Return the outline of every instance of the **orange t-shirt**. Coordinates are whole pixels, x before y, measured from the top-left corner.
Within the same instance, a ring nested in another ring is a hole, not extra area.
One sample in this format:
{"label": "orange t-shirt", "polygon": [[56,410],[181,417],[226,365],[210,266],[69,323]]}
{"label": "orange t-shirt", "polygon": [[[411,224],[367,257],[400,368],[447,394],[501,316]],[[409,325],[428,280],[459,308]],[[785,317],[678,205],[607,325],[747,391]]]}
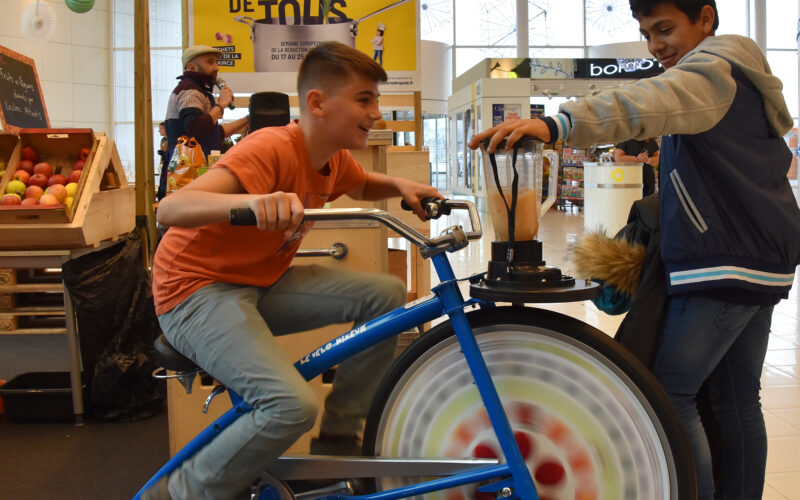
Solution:
{"label": "orange t-shirt", "polygon": [[[171,227],[159,243],[153,266],[153,291],[156,313],[160,315],[169,311],[197,290],[213,282],[221,282],[265,287],[274,284],[288,268],[304,236],[314,223],[302,223],[289,242],[284,240],[282,231],[262,231],[253,226],[232,226],[226,222],[194,228]],[[217,161],[212,168],[227,168],[236,176],[246,192],[263,194],[280,191],[297,193],[305,208],[321,208],[324,204],[365,183],[367,174],[347,150],[340,151],[328,161],[329,171],[327,175],[320,174],[311,166],[304,137],[296,121],[286,126],[262,128],[249,135]]]}

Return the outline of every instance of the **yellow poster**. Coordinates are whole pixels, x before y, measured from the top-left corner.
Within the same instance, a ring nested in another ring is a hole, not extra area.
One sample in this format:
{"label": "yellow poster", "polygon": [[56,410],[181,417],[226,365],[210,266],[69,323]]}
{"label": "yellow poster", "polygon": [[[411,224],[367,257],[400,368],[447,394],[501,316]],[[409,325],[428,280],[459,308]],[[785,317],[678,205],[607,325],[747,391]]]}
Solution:
{"label": "yellow poster", "polygon": [[220,63],[220,73],[277,73],[296,72],[305,54],[313,47],[324,41],[335,40],[359,49],[380,63],[387,72],[398,72],[404,75],[417,70],[417,0],[192,0],[190,9],[191,43],[208,45],[221,49],[224,55]]}

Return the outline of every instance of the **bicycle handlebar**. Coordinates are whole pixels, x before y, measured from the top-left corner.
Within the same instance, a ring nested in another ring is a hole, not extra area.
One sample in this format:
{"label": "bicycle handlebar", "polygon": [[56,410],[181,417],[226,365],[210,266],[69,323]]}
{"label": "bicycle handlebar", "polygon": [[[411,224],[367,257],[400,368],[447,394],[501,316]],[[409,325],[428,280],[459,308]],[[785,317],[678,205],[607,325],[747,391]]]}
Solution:
{"label": "bicycle handlebar", "polygon": [[[376,220],[401,235],[419,247],[442,249],[458,243],[458,236],[451,230],[440,236],[431,238],[420,233],[393,215],[383,210],[366,208],[338,208],[334,209],[305,209],[303,221],[363,220]],[[447,210],[438,212],[439,214],[448,213],[451,208],[468,210],[472,231],[464,233],[467,240],[474,240],[482,237],[482,226],[474,203],[464,200],[436,200]],[[230,211],[230,225],[256,225],[256,215],[248,208],[237,208]]]}

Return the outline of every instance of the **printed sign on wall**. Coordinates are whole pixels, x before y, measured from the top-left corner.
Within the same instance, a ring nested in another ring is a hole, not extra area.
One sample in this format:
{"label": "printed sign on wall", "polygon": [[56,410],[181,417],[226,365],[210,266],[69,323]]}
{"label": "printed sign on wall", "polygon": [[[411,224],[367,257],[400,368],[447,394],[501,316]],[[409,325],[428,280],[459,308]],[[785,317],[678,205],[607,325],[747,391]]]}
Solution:
{"label": "printed sign on wall", "polygon": [[391,90],[414,90],[416,86],[417,56],[417,0],[192,0],[190,8],[191,16],[191,43],[209,45],[220,49],[224,53],[220,66],[220,73],[296,73],[307,52],[323,41],[337,41],[358,49],[376,60],[389,74]]}

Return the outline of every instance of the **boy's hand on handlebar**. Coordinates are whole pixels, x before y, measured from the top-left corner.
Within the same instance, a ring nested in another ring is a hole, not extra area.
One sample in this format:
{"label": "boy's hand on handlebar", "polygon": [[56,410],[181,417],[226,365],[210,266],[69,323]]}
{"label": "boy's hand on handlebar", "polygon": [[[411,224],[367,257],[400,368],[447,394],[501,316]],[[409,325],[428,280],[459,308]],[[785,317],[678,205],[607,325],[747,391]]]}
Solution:
{"label": "boy's hand on handlebar", "polygon": [[428,220],[427,215],[421,204],[422,198],[432,198],[443,199],[443,197],[436,188],[406,179],[400,178],[395,178],[396,185],[404,201],[411,207],[413,212],[418,216],[420,220],[424,221]]}
{"label": "boy's hand on handlebar", "polygon": [[248,206],[255,215],[258,228],[262,230],[275,230],[284,231],[284,239],[288,241],[292,236],[302,221],[304,214],[304,207],[298,196],[294,193],[275,192],[254,198],[249,202]]}
{"label": "boy's hand on handlebar", "polygon": [[507,120],[496,126],[483,131],[472,137],[468,144],[469,148],[476,149],[480,146],[481,141],[485,139],[490,138],[489,144],[487,148],[487,153],[493,153],[499,144],[506,138],[505,149],[511,149],[516,142],[523,136],[530,136],[535,137],[545,142],[550,142],[550,133],[545,121],[538,119],[514,119],[512,120]]}

